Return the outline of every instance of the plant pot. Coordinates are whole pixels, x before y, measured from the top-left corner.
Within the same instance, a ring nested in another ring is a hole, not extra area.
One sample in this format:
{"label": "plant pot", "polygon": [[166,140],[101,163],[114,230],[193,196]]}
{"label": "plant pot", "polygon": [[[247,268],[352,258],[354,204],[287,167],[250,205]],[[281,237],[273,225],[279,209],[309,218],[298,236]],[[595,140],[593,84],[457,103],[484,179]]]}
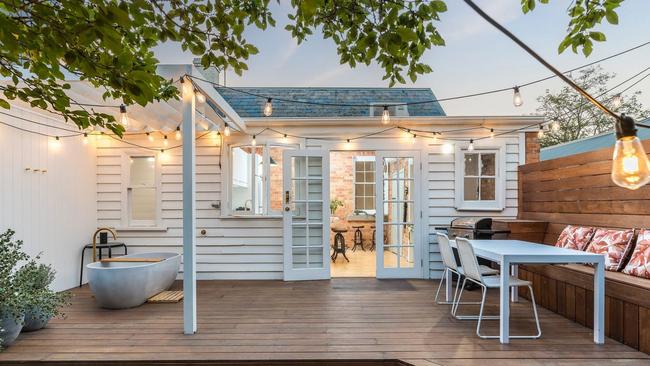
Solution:
{"label": "plant pot", "polygon": [[27,332],[35,331],[44,328],[52,317],[44,317],[41,309],[34,307],[28,309],[25,313],[24,325],[22,331]]}
{"label": "plant pot", "polygon": [[16,339],[20,333],[23,326],[24,314],[20,319],[16,319],[8,313],[2,313],[0,316],[0,345],[4,347],[11,345]]}

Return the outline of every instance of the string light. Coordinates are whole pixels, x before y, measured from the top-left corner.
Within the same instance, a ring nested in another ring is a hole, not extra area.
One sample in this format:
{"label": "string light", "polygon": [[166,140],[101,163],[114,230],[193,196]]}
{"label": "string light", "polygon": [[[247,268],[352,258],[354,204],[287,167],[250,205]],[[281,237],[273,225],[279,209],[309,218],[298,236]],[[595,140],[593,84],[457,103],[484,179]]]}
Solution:
{"label": "string light", "polygon": [[87,145],[88,143],[88,134],[84,132],[83,135],[83,139],[82,141],[84,145]]}
{"label": "string light", "polygon": [[544,137],[544,129],[543,125],[540,124],[539,129],[537,136],[537,137],[541,139],[542,138]]}
{"label": "string light", "polygon": [[265,117],[269,117],[271,116],[273,111],[272,98],[268,98],[265,104],[263,111],[263,113]]}
{"label": "string light", "polygon": [[223,132],[224,136],[229,137],[231,134],[231,130],[228,124],[229,123],[224,123],[224,128]]}
{"label": "string light", "polygon": [[523,105],[523,100],[518,86],[515,86],[514,88],[513,99],[513,103],[515,107],[519,107]]}
{"label": "string light", "polygon": [[415,144],[417,136],[414,132],[412,135],[411,142],[411,144]]}
{"label": "string light", "polygon": [[175,138],[177,140],[181,140],[182,136],[181,129],[180,130],[180,125],[176,127]]}
{"label": "string light", "polygon": [[189,78],[189,76],[185,76],[185,77],[181,77],[180,81],[182,85],[183,91],[186,94],[191,96],[193,92],[193,86],[191,82],[186,82],[186,77],[188,78]]}
{"label": "string light", "polygon": [[256,139],[256,135],[253,135],[252,138],[251,144],[252,146],[256,146],[257,144]]}
{"label": "string light", "polygon": [[390,115],[389,108],[386,104],[383,108],[382,118],[381,119],[382,124],[387,125],[390,123]]}
{"label": "string light", "polygon": [[205,103],[206,99],[205,95],[204,95],[199,91],[195,89],[194,91],[197,101],[201,104]]}
{"label": "string light", "polygon": [[551,130],[554,132],[556,132],[560,130],[560,126],[559,122],[555,120],[551,124]]}
{"label": "string light", "polygon": [[612,104],[614,108],[615,109],[619,109],[623,102],[621,94],[617,94],[612,97]]}
{"label": "string light", "polygon": [[494,130],[492,127],[490,130],[490,138],[493,139],[494,139],[495,135]]}
{"label": "string light", "polygon": [[54,139],[50,140],[51,141],[50,143],[51,147],[55,149],[59,149],[61,146],[61,141],[59,136],[55,136]]}
{"label": "string light", "polygon": [[442,146],[442,153],[446,155],[452,154],[454,146],[450,143],[444,143]]}
{"label": "string light", "polygon": [[164,135],[163,144],[166,148],[167,147],[169,143],[168,142],[168,136],[166,135]]}
{"label": "string light", "polygon": [[438,142],[438,136],[437,138],[438,133],[437,132],[433,132],[433,142],[436,143]]}
{"label": "string light", "polygon": [[624,188],[635,190],[650,182],[650,162],[648,158],[641,142],[637,136],[637,131],[634,120],[628,116],[622,115],[616,123],[616,135],[617,139],[614,150],[611,175],[612,181],[617,185]]}
{"label": "string light", "polygon": [[283,143],[287,143],[288,141],[288,135],[286,134],[284,134],[282,140]]}
{"label": "string light", "polygon": [[147,132],[145,133],[149,141],[152,142],[154,141],[154,136],[149,132]]}
{"label": "string light", "polygon": [[469,145],[468,146],[467,151],[472,152],[474,151],[474,146],[473,139],[470,139]]}
{"label": "string light", "polygon": [[128,127],[129,123],[129,119],[127,113],[126,106],[123,104],[121,104],[119,108],[120,110],[120,122],[125,128]]}

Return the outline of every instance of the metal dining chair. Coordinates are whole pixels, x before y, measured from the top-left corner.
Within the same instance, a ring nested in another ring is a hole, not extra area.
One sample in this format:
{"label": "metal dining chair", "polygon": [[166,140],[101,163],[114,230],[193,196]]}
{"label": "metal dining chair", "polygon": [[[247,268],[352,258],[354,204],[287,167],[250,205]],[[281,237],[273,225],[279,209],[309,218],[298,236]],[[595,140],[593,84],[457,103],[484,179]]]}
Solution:
{"label": "metal dining chair", "polygon": [[[473,282],[480,286],[482,290],[482,295],[478,317],[465,317],[465,319],[478,319],[476,331],[477,336],[486,339],[492,339],[499,338],[499,336],[482,335],[480,332],[481,323],[483,319],[499,319],[499,316],[484,316],[484,312],[487,290],[491,288],[501,288],[499,276],[488,276],[484,277],[481,272],[473,247],[469,240],[461,238],[457,238],[456,243],[462,267],[464,270],[464,280],[457,298],[456,303],[452,306],[456,309],[451,313],[455,314],[462,298],[463,288],[467,281]],[[529,339],[535,339],[541,337],[542,333],[535,301],[532,285],[531,281],[526,281],[510,275],[509,283],[511,287],[527,286],[531,295],[531,300],[537,331],[537,335],[526,335],[510,336],[510,338]],[[508,270],[503,268],[500,270]]]}
{"label": "metal dining chair", "polygon": [[[436,237],[437,235],[439,249],[444,267],[443,275],[437,290],[434,301],[438,304],[444,304],[453,305],[458,292],[461,281],[461,277],[463,274],[463,270],[462,266],[458,266],[455,256],[447,235],[442,233],[436,232]],[[443,284],[447,279],[449,272],[457,276],[457,281],[454,296],[451,302],[447,301],[438,301],[439,294]],[[483,275],[488,275],[499,274],[498,270],[491,268],[487,266],[481,265],[480,270]],[[478,302],[472,302],[470,303],[463,303],[466,304],[481,304]]]}

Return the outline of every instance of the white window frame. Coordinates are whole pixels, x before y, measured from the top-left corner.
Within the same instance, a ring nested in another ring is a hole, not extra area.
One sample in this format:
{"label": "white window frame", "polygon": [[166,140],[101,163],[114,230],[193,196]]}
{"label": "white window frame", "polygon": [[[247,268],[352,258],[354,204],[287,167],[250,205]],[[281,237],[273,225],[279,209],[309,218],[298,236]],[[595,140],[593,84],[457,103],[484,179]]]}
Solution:
{"label": "white window frame", "polygon": [[[122,226],[120,229],[153,229],[161,227],[162,215],[162,191],[161,187],[162,173],[162,163],[159,154],[148,150],[127,150],[122,153],[121,166],[122,188],[121,192],[122,198],[121,222]],[[154,220],[132,220],[131,215],[132,209],[130,195],[132,187],[130,185],[131,165],[130,160],[135,157],[153,157],[155,160],[155,166],[154,175],[155,181],[152,187],[156,189],[155,198],[155,216]]]}
{"label": "white window frame", "polygon": [[[262,213],[258,213],[242,211],[235,211],[232,206],[232,189],[233,185],[232,178],[233,178],[232,151],[234,148],[246,146],[252,147],[251,141],[237,141],[230,144],[226,144],[223,153],[225,156],[223,167],[224,174],[226,181],[226,191],[224,195],[226,204],[222,204],[222,217],[249,217],[253,218],[266,217],[282,217],[282,211],[276,211],[270,210],[271,205],[270,188],[270,148],[277,147],[288,149],[300,149],[300,144],[269,141],[258,141],[255,147],[263,149],[262,162],[263,160],[263,187],[265,194]],[[254,173],[251,169],[250,175],[254,178]],[[256,201],[253,200],[253,206]],[[255,196],[255,191],[252,195]]]}
{"label": "white window frame", "polygon": [[[455,205],[457,210],[462,211],[502,211],[505,209],[506,171],[506,161],[505,150],[503,146],[475,146],[474,151],[468,151],[466,146],[464,147],[457,146],[455,152]],[[484,153],[495,153],[495,200],[484,201],[476,200],[465,200],[464,195],[465,154]]]}
{"label": "white window frame", "polygon": [[[361,161],[366,162],[371,161],[375,163],[375,169],[371,171],[376,174],[376,160],[375,156],[365,156],[362,155],[358,156],[354,156],[353,161],[353,203],[354,211],[361,210],[361,209],[357,208],[356,203],[357,196],[356,195],[357,178],[356,177],[357,170],[356,169],[356,162]],[[364,182],[359,184],[370,185],[376,185],[374,179],[368,182],[364,180]],[[362,210],[374,215],[376,211],[376,206],[375,209],[369,210],[371,209],[362,209]],[[373,198],[373,203],[374,201],[376,205],[376,186],[375,188],[375,194]],[[365,198],[369,196],[363,196],[365,203]]]}

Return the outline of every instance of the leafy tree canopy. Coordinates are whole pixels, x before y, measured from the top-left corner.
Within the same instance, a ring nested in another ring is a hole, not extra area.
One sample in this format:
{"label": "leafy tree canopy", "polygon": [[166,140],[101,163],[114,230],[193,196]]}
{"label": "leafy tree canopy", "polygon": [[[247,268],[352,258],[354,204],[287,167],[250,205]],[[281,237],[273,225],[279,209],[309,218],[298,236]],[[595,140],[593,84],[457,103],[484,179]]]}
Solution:
{"label": "leafy tree canopy", "polygon": [[[104,91],[104,97],[121,100],[127,105],[148,103],[177,97],[178,92],[172,83],[155,74],[157,61],[152,52],[154,46],[167,41],[179,42],[184,50],[200,57],[202,66],[233,69],[239,75],[247,69],[246,61],[259,50],[247,41],[244,31],[248,28],[266,29],[275,25],[267,0],[0,0],[0,75],[12,81],[0,85],[0,107],[9,108],[9,100],[18,99],[60,115],[83,129],[92,125],[103,126],[120,135],[125,131],[111,115],[93,111],[77,105],[66,92],[71,86],[64,82],[66,73],[75,75]],[[341,63],[351,65],[377,63],[382,67],[390,84],[405,83],[405,75],[414,81],[420,75],[431,72],[431,66],[420,62],[424,52],[434,46],[443,46],[445,41],[435,25],[447,8],[443,0],[291,0],[292,9],[286,29],[300,42],[317,30],[336,44]],[[592,30],[604,19],[613,24],[619,21],[615,10],[624,0],[576,0],[568,11],[570,19],[568,34],[559,47],[560,53],[569,47],[588,56],[593,48],[592,41],[605,41],[605,34]],[[527,13],[535,8],[535,0],[522,0],[522,10]],[[545,5],[549,0],[536,0]]]}
{"label": "leafy tree canopy", "polygon": [[[606,132],[613,131],[613,120],[566,85],[559,92],[553,93],[548,91],[537,99],[540,104],[537,112],[545,116],[551,122],[551,130],[545,133],[540,140],[542,147],[550,146]],[[650,117],[650,110],[644,107],[637,97],[641,92],[632,92],[621,95],[619,103],[611,94],[607,95],[607,84],[614,78],[616,74],[606,72],[600,67],[593,66],[588,68],[580,70],[577,75],[573,75],[576,82],[594,96],[602,96],[599,100],[611,110],[631,116],[637,120],[641,120]]]}

